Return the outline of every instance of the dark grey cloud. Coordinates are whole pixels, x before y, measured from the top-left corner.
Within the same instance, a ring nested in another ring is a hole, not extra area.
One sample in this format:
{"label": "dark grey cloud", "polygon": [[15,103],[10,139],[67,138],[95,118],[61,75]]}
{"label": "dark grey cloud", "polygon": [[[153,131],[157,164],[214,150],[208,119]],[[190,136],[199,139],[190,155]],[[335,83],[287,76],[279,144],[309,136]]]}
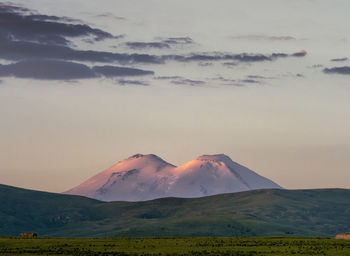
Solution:
{"label": "dark grey cloud", "polygon": [[342,66],[344,67],[340,67],[326,68],[322,71],[327,74],[335,74],[350,75],[350,66]]}
{"label": "dark grey cloud", "polygon": [[131,68],[111,66],[95,66],[91,68],[88,66],[83,64],[72,62],[56,60],[46,60],[39,59],[35,60],[26,60],[11,64],[5,65],[0,65],[0,77],[8,77],[10,76],[20,78],[24,78],[48,80],[61,80],[82,79],[102,77],[106,77],[135,76],[149,75],[154,73],[149,71]]}
{"label": "dark grey cloud", "polygon": [[170,37],[165,39],[164,38],[163,42],[169,44],[177,45],[178,44],[192,44],[195,42],[189,37]]}
{"label": "dark grey cloud", "polygon": [[260,40],[277,41],[285,41],[296,40],[296,38],[291,36],[276,36],[258,35],[241,35],[239,36],[233,36],[229,37],[232,39],[249,40],[255,40],[253,41]]}
{"label": "dark grey cloud", "polygon": [[19,78],[43,79],[54,80],[61,80],[78,79],[91,78],[96,77],[95,73],[87,66],[82,64],[70,62],[63,61],[49,60],[27,60],[19,62],[13,64],[5,65],[0,65],[0,76],[11,76]]}
{"label": "dark grey cloud", "polygon": [[260,84],[263,83],[259,80],[257,79],[263,79],[266,77],[260,76],[247,76],[247,78],[243,79],[233,79],[225,78],[221,76],[211,79],[215,81],[219,81],[223,84],[221,85],[238,86],[243,86],[247,84]]}
{"label": "dark grey cloud", "polygon": [[53,45],[45,44],[45,45],[33,42],[15,41],[17,42],[0,41],[0,58],[8,60],[17,60],[35,58],[51,59],[94,62],[117,62],[123,64],[142,63],[159,64],[164,62],[161,57],[147,54],[128,54],[99,51],[90,51],[92,50],[85,51],[73,49],[67,46]]}
{"label": "dark grey cloud", "polygon": [[179,79],[183,79],[183,77],[179,76],[157,76],[159,77],[155,77],[154,79],[159,80],[172,80]]}
{"label": "dark grey cloud", "polygon": [[130,54],[122,53],[116,53],[104,51],[93,51],[91,50],[85,51],[73,49],[67,46],[45,44],[41,44],[33,42],[19,41],[8,41],[0,41],[0,58],[8,60],[18,60],[36,58],[77,61],[98,62],[110,63],[115,62],[122,64],[146,63],[151,64],[161,64],[167,61],[190,62],[208,62],[221,61],[254,62],[271,61],[280,58],[289,57],[295,55],[279,54],[266,55],[258,54],[232,54],[210,53],[183,55],[161,55],[139,54],[134,53]]}
{"label": "dark grey cloud", "polygon": [[83,22],[80,20],[67,17],[49,16],[50,15],[36,14],[31,14],[26,16],[26,18],[33,20],[44,21],[57,21],[81,23]]}
{"label": "dark grey cloud", "polygon": [[311,68],[320,68],[325,67],[321,64],[315,64],[311,66],[308,67]]}
{"label": "dark grey cloud", "polygon": [[350,60],[349,59],[345,57],[346,58],[339,58],[331,59],[332,62],[342,62]]}
{"label": "dark grey cloud", "polygon": [[138,50],[143,49],[151,48],[162,49],[167,49],[180,45],[192,44],[194,43],[192,39],[188,37],[172,37],[164,39],[159,38],[160,40],[152,42],[127,42],[126,44],[129,48]]}
{"label": "dark grey cloud", "polygon": [[266,79],[266,77],[258,75],[248,75],[247,78],[252,79]]}
{"label": "dark grey cloud", "polygon": [[16,6],[0,5],[0,18],[1,22],[0,31],[0,37],[2,40],[19,41],[32,41],[43,43],[52,44],[67,45],[69,42],[66,37],[92,36],[96,40],[100,40],[114,37],[111,34],[102,30],[94,28],[84,24],[78,24],[66,23],[72,21],[72,19],[61,17],[36,14],[28,14],[29,9],[14,7]]}
{"label": "dark grey cloud", "polygon": [[158,37],[157,41],[151,42],[128,42],[124,43],[130,48],[136,50],[140,50],[152,48],[157,49],[169,49],[173,47],[178,47],[176,46],[182,45],[193,44],[193,40],[191,38],[187,37],[171,37],[163,39]]}
{"label": "dark grey cloud", "polygon": [[239,82],[251,84],[253,84],[262,83],[260,81],[252,79],[242,79],[244,80],[239,80]]}
{"label": "dark grey cloud", "polygon": [[150,48],[165,49],[169,49],[170,47],[170,45],[166,43],[160,42],[127,42],[126,45],[132,49],[145,49]]}
{"label": "dark grey cloud", "polygon": [[[86,78],[154,75],[153,71],[127,67],[118,67],[113,65],[162,64],[171,61],[186,63],[194,62],[202,66],[211,65],[215,62],[224,62],[224,65],[237,65],[241,63],[249,63],[271,61],[281,58],[292,57],[301,57],[306,55],[305,51],[292,54],[274,53],[269,55],[244,53],[236,54],[217,52],[211,52],[167,55],[160,55],[87,50],[72,49],[70,39],[74,37],[82,37],[92,43],[104,39],[116,37],[105,31],[87,26],[80,21],[64,17],[52,16],[34,13],[30,9],[0,4],[0,59],[9,60],[15,63],[0,66],[0,75],[26,78],[68,80]],[[170,37],[168,38],[158,38],[156,42],[126,42],[127,46],[133,49],[145,49],[149,48],[166,49],[195,43],[188,37]],[[172,84],[184,84],[196,86],[206,83],[203,81],[178,77],[169,79]],[[242,83],[252,83],[253,78],[248,78]],[[98,66],[94,63],[103,63]]]}
{"label": "dark grey cloud", "polygon": [[171,80],[170,83],[178,85],[184,85],[197,86],[204,85],[205,83],[204,81],[198,80],[194,80],[182,78],[181,79]]}
{"label": "dark grey cloud", "polygon": [[231,85],[236,86],[241,86],[244,84],[239,83],[238,80],[234,79],[225,78],[221,76],[214,78],[211,79],[215,81],[219,81],[222,85],[226,85],[231,86]]}
{"label": "dark grey cloud", "polygon": [[150,75],[154,75],[154,73],[153,71],[143,70],[134,68],[118,67],[114,66],[110,66],[104,65],[106,66],[94,66],[92,69],[93,71],[106,77],[126,76],[139,76]]}
{"label": "dark grey cloud", "polygon": [[222,64],[229,67],[237,66],[239,63],[237,62],[226,62]]}
{"label": "dark grey cloud", "polygon": [[94,15],[94,17],[101,18],[112,18],[116,20],[120,20],[122,21],[127,19],[124,17],[116,16],[112,13],[106,12],[105,13],[97,14],[99,15]]}
{"label": "dark grey cloud", "polygon": [[303,57],[307,55],[307,52],[304,50],[301,51],[293,54],[290,56],[299,57]]}
{"label": "dark grey cloud", "polygon": [[[290,54],[292,55],[281,53],[274,53],[270,55],[258,54],[240,53],[242,54],[232,54],[216,52],[214,53],[200,53],[202,54],[194,53],[185,56],[179,55],[172,55],[162,56],[166,60],[173,60],[181,62],[191,62],[195,61],[202,62],[227,61],[235,61],[235,63],[242,62],[255,62],[272,61],[280,58],[293,57],[301,57],[298,55],[303,53],[302,52],[298,53]],[[227,62],[226,65],[235,65],[235,64]]]}
{"label": "dark grey cloud", "polygon": [[198,65],[202,67],[212,66],[214,64],[210,62],[199,62]]}
{"label": "dark grey cloud", "polygon": [[124,85],[138,85],[146,86],[150,85],[146,82],[144,81],[132,80],[128,80],[123,79],[116,81],[119,83],[117,84]]}
{"label": "dark grey cloud", "polygon": [[[124,65],[138,63],[150,63],[155,64],[164,63],[160,57],[144,54],[132,54],[116,53],[104,51],[84,51],[71,48],[67,38],[81,36],[93,36],[95,40],[99,40],[113,37],[110,33],[81,24],[69,24],[70,19],[63,17],[52,16],[30,13],[30,10],[13,6],[5,5],[0,5],[0,58],[5,60],[16,61],[17,63],[10,65],[1,66],[3,74],[7,75],[10,74],[16,77],[32,77],[42,79],[51,79],[65,77],[58,72],[64,70],[64,68],[70,65],[76,69],[77,75],[75,76],[67,74],[67,79],[82,78],[93,76],[98,71],[88,71],[88,67],[84,68],[75,63],[69,64],[73,61],[86,62],[118,63]],[[57,74],[48,71],[46,78],[43,74],[31,72],[27,74],[19,69],[23,70],[23,66],[30,68],[28,64],[34,62],[39,69],[42,63],[48,63],[48,66],[57,65]],[[110,67],[104,67],[99,69],[104,75],[121,74],[124,72],[142,72],[135,70],[117,70],[115,67],[112,72]],[[144,71],[148,74],[152,71]]]}

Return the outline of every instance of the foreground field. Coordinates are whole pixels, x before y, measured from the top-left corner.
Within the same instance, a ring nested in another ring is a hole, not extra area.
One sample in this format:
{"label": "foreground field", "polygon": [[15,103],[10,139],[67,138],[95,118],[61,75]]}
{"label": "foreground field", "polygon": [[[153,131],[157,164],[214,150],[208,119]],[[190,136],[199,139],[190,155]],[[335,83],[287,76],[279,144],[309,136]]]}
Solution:
{"label": "foreground field", "polygon": [[350,256],[350,241],[329,239],[282,238],[144,238],[90,239],[67,239],[47,238],[31,239],[9,238],[0,238],[0,255],[79,255],[83,256],[112,255],[228,255],[243,256],[266,255],[281,255],[286,256],[291,255],[295,256],[300,255],[319,255]]}

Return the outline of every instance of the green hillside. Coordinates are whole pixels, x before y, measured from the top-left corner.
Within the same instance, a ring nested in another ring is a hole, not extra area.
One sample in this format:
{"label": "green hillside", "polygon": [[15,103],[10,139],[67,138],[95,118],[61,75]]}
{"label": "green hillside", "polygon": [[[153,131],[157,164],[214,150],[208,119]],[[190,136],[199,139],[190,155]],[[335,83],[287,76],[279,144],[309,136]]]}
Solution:
{"label": "green hillside", "polygon": [[0,185],[0,235],[6,236],[17,235],[22,232],[35,232],[42,236],[71,237],[140,237],[201,236],[302,236],[333,237],[337,232],[350,232],[350,190],[340,189],[305,190],[261,190],[228,194],[192,199],[166,198],[143,202],[114,202],[106,203],[82,197],[35,191]]}

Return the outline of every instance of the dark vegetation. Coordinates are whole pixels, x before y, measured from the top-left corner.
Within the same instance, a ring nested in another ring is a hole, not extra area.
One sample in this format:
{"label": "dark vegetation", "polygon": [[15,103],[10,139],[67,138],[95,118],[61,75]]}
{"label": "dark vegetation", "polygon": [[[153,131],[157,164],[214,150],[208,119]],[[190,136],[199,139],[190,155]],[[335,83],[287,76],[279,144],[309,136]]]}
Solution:
{"label": "dark vegetation", "polygon": [[219,195],[193,199],[167,198],[142,202],[113,202],[107,203],[83,197],[35,191],[0,185],[0,235],[7,236],[17,236],[21,233],[38,233],[38,237],[197,237],[201,236],[234,237],[276,236],[333,237],[338,233],[350,231],[350,190],[340,189],[306,190],[261,190]]}
{"label": "dark vegetation", "polygon": [[67,255],[82,256],[143,255],[165,255],[169,256],[172,255],[222,255],[245,256],[260,256],[267,255],[294,256],[298,255],[309,256],[314,255],[321,256],[325,255],[330,256],[350,256],[350,241],[343,240],[325,239],[286,238],[211,238],[129,238],[107,239],[69,239],[65,238],[61,239],[44,238],[38,239],[0,238],[0,255]]}

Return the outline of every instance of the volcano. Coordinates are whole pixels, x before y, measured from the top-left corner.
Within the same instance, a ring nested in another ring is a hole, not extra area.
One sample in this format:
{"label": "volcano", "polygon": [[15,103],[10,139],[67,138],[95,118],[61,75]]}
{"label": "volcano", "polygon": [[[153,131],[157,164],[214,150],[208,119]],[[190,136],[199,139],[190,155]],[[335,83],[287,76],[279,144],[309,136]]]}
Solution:
{"label": "volcano", "polygon": [[104,201],[144,201],[158,198],[169,197],[194,198],[219,194],[246,191],[260,189],[269,189],[273,188],[282,189],[278,184],[231,160],[231,158],[223,154],[201,156],[180,166],[175,166],[152,154],[145,155],[137,154],[120,162],[101,172],[79,185],[65,192],[65,194],[80,195]]}

